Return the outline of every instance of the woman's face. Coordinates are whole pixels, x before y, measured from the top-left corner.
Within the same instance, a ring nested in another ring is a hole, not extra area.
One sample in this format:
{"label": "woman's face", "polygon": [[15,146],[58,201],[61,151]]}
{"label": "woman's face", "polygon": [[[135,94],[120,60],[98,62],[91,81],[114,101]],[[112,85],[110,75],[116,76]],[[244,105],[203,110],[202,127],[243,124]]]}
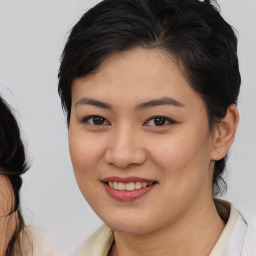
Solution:
{"label": "woman's face", "polygon": [[176,223],[183,218],[199,211],[207,201],[212,200],[212,178],[214,165],[211,161],[214,148],[214,139],[209,128],[205,104],[198,93],[193,90],[178,67],[168,54],[160,50],[147,50],[139,48],[109,57],[94,74],[74,80],[72,88],[72,105],[69,132],[69,143],[72,162],[76,178],[82,194],[99,217],[114,230],[136,234],[140,234],[156,230]]}

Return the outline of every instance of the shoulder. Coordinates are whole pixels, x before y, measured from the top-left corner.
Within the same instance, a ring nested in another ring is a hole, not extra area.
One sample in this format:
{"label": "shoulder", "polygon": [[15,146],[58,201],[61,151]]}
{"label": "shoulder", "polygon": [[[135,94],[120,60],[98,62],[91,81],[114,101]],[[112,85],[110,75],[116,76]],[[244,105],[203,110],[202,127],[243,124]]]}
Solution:
{"label": "shoulder", "polygon": [[240,213],[239,216],[235,225],[233,231],[223,255],[226,256],[231,255],[238,256],[256,256],[256,232],[247,222]]}
{"label": "shoulder", "polygon": [[76,255],[77,256],[107,256],[110,249],[114,240],[114,238],[113,231],[108,227],[104,224],[83,244],[83,245]]}
{"label": "shoulder", "polygon": [[256,230],[252,227],[249,224],[247,230],[244,240],[244,241],[242,253],[242,256],[256,256]]}
{"label": "shoulder", "polygon": [[215,203],[219,214],[226,223],[226,225],[211,255],[220,255],[220,254],[215,252],[221,252],[222,256],[256,256],[256,233],[254,229],[247,222],[242,215],[233,205],[228,202],[219,199],[215,199]]}

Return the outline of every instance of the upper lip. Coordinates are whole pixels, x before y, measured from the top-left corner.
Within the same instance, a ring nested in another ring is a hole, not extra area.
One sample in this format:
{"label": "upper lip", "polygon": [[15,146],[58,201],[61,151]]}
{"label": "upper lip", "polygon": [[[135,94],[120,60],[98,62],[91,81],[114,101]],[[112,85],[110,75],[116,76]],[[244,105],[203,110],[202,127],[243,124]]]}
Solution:
{"label": "upper lip", "polygon": [[152,180],[139,177],[124,177],[114,176],[110,176],[112,177],[107,177],[101,180],[103,182],[114,182],[114,181],[122,183],[138,182],[142,182],[153,183],[157,182],[156,180]]}

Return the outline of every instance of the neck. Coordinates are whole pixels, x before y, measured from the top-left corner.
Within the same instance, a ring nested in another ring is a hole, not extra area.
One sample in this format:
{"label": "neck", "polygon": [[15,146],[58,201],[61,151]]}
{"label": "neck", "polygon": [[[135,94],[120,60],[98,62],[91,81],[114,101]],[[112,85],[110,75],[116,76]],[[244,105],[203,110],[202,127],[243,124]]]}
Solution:
{"label": "neck", "polygon": [[193,209],[199,206],[196,205],[192,208],[188,210],[185,216],[181,216],[181,218],[173,224],[168,225],[150,233],[137,235],[118,232],[114,232],[115,238],[115,243],[109,256],[141,256],[145,255],[149,256],[158,255],[168,255],[183,256],[188,255],[192,256],[205,255],[209,255],[217,241],[224,228],[225,224],[219,216],[214,203],[212,199],[205,203],[203,208]]}

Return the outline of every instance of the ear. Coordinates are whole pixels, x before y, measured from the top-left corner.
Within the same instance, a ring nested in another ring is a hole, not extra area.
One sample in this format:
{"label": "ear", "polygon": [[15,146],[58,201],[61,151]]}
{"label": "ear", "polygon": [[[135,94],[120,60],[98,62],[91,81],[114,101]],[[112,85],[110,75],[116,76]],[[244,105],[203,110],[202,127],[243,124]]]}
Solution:
{"label": "ear", "polygon": [[215,125],[214,130],[214,140],[212,152],[211,157],[211,159],[216,161],[221,159],[225,157],[230,147],[234,140],[238,123],[239,119],[239,114],[237,108],[235,104],[232,104],[228,107],[226,115],[220,122]]}

